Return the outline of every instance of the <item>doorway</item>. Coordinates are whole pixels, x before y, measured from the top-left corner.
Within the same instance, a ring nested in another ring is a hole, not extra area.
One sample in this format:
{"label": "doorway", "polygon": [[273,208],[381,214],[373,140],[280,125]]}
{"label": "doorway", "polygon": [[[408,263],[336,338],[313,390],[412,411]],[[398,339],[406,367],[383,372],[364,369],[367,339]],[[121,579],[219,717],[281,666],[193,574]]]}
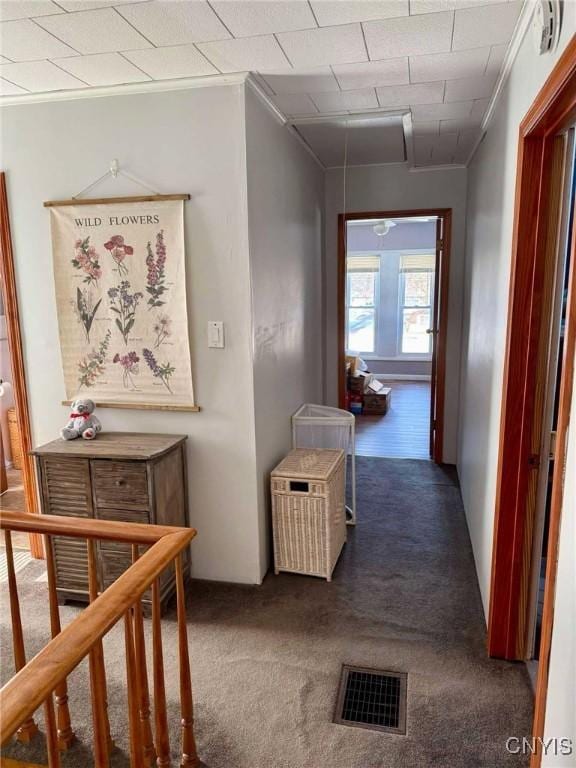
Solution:
{"label": "doorway", "polygon": [[356,414],[356,450],[359,455],[393,458],[432,459],[438,463],[442,463],[442,447],[445,377],[445,344],[447,323],[448,272],[451,214],[449,209],[340,214],[339,219],[338,305],[339,354],[338,363],[339,405]]}
{"label": "doorway", "polygon": [[[37,513],[37,499],[34,467],[29,452],[32,448],[31,434],[19,317],[5,175],[2,171],[0,175],[0,377],[3,381],[0,385],[0,509],[20,513]],[[43,557],[41,537],[37,534],[13,536],[13,546],[28,549],[33,557]]]}

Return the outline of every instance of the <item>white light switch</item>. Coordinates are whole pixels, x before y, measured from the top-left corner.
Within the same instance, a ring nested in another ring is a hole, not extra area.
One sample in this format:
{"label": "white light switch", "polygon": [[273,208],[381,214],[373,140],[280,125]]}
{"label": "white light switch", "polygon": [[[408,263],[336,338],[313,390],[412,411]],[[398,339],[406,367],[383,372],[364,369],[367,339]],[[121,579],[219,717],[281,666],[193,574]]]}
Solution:
{"label": "white light switch", "polygon": [[208,348],[224,348],[224,327],[222,321],[208,321]]}

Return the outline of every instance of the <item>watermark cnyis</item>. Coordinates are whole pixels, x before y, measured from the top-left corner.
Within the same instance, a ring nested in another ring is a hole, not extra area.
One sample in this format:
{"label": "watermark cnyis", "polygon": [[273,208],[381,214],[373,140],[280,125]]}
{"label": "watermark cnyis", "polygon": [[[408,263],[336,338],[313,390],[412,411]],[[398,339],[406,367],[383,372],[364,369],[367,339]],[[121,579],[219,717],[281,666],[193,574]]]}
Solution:
{"label": "watermark cnyis", "polygon": [[553,756],[569,756],[574,754],[574,743],[571,737],[551,737],[547,738],[533,737],[513,737],[506,739],[506,751],[511,754],[522,755],[530,755],[537,754]]}

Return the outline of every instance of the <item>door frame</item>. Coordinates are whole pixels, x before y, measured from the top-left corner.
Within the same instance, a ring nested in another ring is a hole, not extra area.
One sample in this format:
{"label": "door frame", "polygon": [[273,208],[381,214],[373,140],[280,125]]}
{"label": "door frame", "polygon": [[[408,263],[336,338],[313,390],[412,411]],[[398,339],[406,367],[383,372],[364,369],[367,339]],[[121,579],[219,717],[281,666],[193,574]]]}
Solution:
{"label": "door frame", "polygon": [[421,209],[343,213],[338,214],[337,312],[338,333],[337,338],[338,347],[337,368],[339,406],[344,407],[346,386],[345,363],[345,328],[346,324],[345,309],[346,283],[346,222],[364,219],[406,218],[425,216],[436,216],[443,221],[443,243],[441,248],[436,242],[436,272],[439,288],[438,333],[434,335],[433,348],[433,362],[436,366],[435,394],[436,398],[436,434],[433,453],[431,457],[436,464],[443,463],[444,411],[446,380],[446,343],[448,323],[449,271],[450,265],[452,214],[452,208],[425,208]]}
{"label": "door frame", "polygon": [[[573,36],[520,125],[519,134],[509,306],[501,421],[488,633],[489,655],[516,660],[521,641],[519,614],[522,572],[530,558],[532,541],[527,534],[526,509],[528,478],[530,468],[531,432],[534,421],[534,387],[530,386],[535,376],[543,294],[542,277],[545,264],[551,169],[549,159],[553,137],[576,121],[576,36]],[[533,738],[543,737],[553,620],[567,434],[571,407],[576,345],[576,228],[574,226],[568,259],[570,275],[559,404],[555,461],[550,512],[545,591],[533,730]],[[542,763],[539,749],[532,758],[531,767],[536,768]]]}
{"label": "door frame", "polygon": [[[21,438],[22,458],[22,477],[27,511],[31,513],[38,513],[36,479],[33,461],[29,453],[32,449],[30,419],[20,323],[9,214],[5,172],[0,172],[0,267],[1,285],[6,315],[7,335],[13,379],[12,383],[18,424]],[[30,550],[33,557],[39,558],[43,557],[43,550],[41,536],[37,534],[29,534]]]}

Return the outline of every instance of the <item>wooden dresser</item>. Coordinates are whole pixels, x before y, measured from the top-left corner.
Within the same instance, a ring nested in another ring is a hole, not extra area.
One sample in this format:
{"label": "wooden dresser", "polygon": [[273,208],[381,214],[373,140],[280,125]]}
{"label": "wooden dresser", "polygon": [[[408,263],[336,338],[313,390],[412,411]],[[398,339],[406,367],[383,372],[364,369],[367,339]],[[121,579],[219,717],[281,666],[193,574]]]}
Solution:
{"label": "wooden dresser", "polygon": [[[36,461],[42,513],[46,514],[188,527],[185,436],[137,433],[105,432],[92,441],[77,439],[69,441],[58,439],[31,451]],[[67,537],[54,537],[53,541],[56,569],[57,590],[60,603],[70,599],[88,602],[88,571],[86,541]],[[97,544],[101,588],[109,586],[131,563],[130,544],[102,541]],[[172,570],[161,576],[161,601],[163,608],[175,590],[174,574]],[[151,607],[151,595],[149,591],[143,598],[144,609]],[[185,573],[190,570],[188,554]]]}

